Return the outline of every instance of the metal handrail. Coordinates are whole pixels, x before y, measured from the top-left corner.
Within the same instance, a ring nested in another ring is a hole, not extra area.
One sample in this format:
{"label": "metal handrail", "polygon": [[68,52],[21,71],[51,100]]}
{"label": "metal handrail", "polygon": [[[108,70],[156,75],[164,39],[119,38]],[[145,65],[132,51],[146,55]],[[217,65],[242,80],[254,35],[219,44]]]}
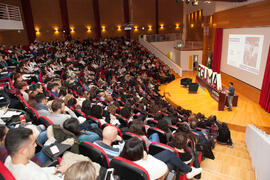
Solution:
{"label": "metal handrail", "polygon": [[0,20],[7,20],[22,21],[20,10],[21,9],[17,6],[6,4],[0,3]]}

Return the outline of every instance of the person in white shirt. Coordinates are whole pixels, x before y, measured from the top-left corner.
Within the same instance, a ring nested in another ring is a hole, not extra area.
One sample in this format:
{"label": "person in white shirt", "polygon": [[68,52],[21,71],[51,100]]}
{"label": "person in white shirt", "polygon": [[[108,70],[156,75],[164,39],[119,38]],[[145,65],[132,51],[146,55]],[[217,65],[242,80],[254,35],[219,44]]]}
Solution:
{"label": "person in white shirt", "polygon": [[137,137],[133,137],[127,141],[126,142],[124,147],[120,155],[120,157],[130,160],[142,167],[147,171],[149,175],[151,180],[159,179],[161,180],[166,179],[166,178],[168,174],[169,170],[166,164],[153,156],[146,153],[144,150],[143,144],[141,142]]}
{"label": "person in white shirt", "polygon": [[54,167],[46,167],[42,168],[37,165],[30,160],[35,154],[35,149],[36,145],[32,130],[25,128],[16,128],[8,131],[5,141],[5,146],[10,156],[8,156],[5,162],[5,165],[13,175],[16,179],[23,180],[58,180],[62,179],[55,175],[57,172],[64,173],[70,166],[70,164],[56,168]]}

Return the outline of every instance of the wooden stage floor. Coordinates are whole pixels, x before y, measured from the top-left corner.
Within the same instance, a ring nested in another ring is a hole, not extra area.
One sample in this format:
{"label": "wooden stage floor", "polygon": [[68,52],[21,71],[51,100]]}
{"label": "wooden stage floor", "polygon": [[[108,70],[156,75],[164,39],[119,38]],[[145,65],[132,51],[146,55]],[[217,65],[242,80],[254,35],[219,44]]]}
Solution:
{"label": "wooden stage floor", "polygon": [[[186,109],[188,109],[195,113],[201,112],[208,117],[208,116],[212,115],[216,115],[218,120],[228,123],[229,127],[235,130],[241,131],[245,131],[245,127],[249,124],[252,124],[270,133],[270,113],[268,113],[263,109],[262,109],[258,103],[256,103],[250,99],[236,91],[239,96],[238,103],[238,107],[233,107],[233,111],[224,110],[226,111],[218,111],[218,104],[210,95],[207,90],[202,87],[199,87],[197,94],[189,94],[188,89],[181,86],[180,81],[181,78],[177,78],[177,79],[168,84],[160,86],[160,93],[163,94],[165,93],[165,96],[168,101],[174,105],[180,106]],[[187,75],[193,78],[193,83],[195,80],[195,73]]]}

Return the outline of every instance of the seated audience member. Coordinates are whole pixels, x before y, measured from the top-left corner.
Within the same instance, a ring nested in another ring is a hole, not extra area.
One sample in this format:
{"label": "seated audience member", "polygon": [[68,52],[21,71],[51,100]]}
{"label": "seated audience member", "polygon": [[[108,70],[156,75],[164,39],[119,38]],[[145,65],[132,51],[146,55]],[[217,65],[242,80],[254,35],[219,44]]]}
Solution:
{"label": "seated audience member", "polygon": [[[119,137],[118,132],[116,128],[112,126],[106,126],[103,130],[102,134],[103,138],[102,140],[99,140],[93,143],[95,144],[102,148],[108,156],[109,160],[116,156],[119,156],[123,148],[125,143],[124,142],[120,136]],[[116,145],[112,146],[112,143],[115,141],[120,141],[119,144],[120,145]]]}
{"label": "seated audience member", "polygon": [[37,103],[35,106],[35,108],[37,111],[39,115],[39,116],[43,116],[47,117],[50,114],[49,109],[47,105],[47,98],[44,94],[40,93],[36,95],[35,98],[35,99]]}
{"label": "seated audience member", "polygon": [[67,169],[67,171],[65,173],[64,180],[96,180],[97,176],[95,168],[93,164],[89,161],[83,161],[75,163],[71,166],[71,167]]}
{"label": "seated audience member", "polygon": [[[5,138],[8,131],[8,128],[4,125],[0,125],[0,160],[1,162],[2,160],[3,164],[8,156],[8,154],[7,150],[4,145],[5,143]],[[30,160],[36,163],[37,165],[41,165],[41,163],[39,159],[35,156]]]}
{"label": "seated audience member", "polygon": [[59,97],[59,85],[56,83],[51,83],[50,85],[49,83],[47,88],[50,92],[51,90],[51,93],[57,97]]}
{"label": "seated audience member", "polygon": [[25,128],[16,128],[8,131],[5,141],[5,146],[9,154],[5,162],[5,165],[14,176],[16,179],[25,180],[35,179],[44,180],[57,180],[61,179],[54,174],[58,172],[64,173],[70,165],[62,166],[57,168],[53,167],[48,167],[42,168],[29,160],[35,155],[35,149],[36,145],[32,130]]}
{"label": "seated audience member", "polygon": [[[76,114],[71,110],[65,106],[64,101],[60,99],[57,99],[52,102],[51,108],[53,112],[47,117],[56,125],[60,125],[62,126],[65,120],[72,117],[77,118]],[[65,114],[65,112],[68,112],[68,114]]]}
{"label": "seated audience member", "polygon": [[96,133],[89,131],[82,131],[80,130],[80,126],[79,121],[75,118],[70,118],[66,120],[65,121],[63,124],[63,128],[69,131],[75,135],[76,136],[77,136],[80,141],[86,141],[93,142],[99,139],[98,133],[97,135]]}
{"label": "seated audience member", "polygon": [[35,99],[35,96],[39,93],[36,91],[31,91],[29,94],[29,101],[28,102],[29,106],[34,107],[35,107],[35,106],[37,103]]}
{"label": "seated audience member", "polygon": [[170,141],[171,136],[172,138],[172,133],[170,129],[169,128],[169,124],[167,120],[163,119],[162,119],[158,121],[157,128],[158,128],[164,131],[165,133],[166,131],[167,137]]}
{"label": "seated audience member", "polygon": [[176,149],[178,151],[180,159],[184,162],[186,163],[190,163],[192,159],[192,157],[191,153],[185,151],[187,147],[187,138],[180,133],[175,133],[172,137],[171,141],[167,144],[169,145]]}
{"label": "seated audience member", "polygon": [[18,82],[17,87],[22,95],[22,96],[25,101],[29,101],[29,96],[27,92],[26,93],[27,87],[27,83],[24,81],[20,81],[22,82]]}
{"label": "seated audience member", "polygon": [[166,164],[160,160],[157,159],[151,155],[148,155],[144,150],[143,144],[141,142],[138,138],[135,137],[130,139],[126,142],[122,152],[121,152],[120,156],[133,162],[143,167],[149,174],[151,180],[160,179],[162,180],[166,178],[168,173],[168,168]]}
{"label": "seated audience member", "polygon": [[130,132],[140,136],[144,139],[147,145],[147,148],[149,148],[150,144],[153,142],[160,142],[159,137],[157,133],[153,133],[149,138],[149,140],[143,131],[142,126],[143,128],[143,122],[138,120],[134,120],[131,124],[129,129],[128,132]]}

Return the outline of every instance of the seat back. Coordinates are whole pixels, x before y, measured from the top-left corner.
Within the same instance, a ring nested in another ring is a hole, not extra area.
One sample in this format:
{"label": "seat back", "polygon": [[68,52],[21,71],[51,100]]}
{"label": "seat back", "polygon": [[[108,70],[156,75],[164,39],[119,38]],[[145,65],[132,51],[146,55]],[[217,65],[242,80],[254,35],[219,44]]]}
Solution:
{"label": "seat back", "polygon": [[38,124],[39,117],[38,113],[33,107],[29,106],[25,109],[26,111],[30,116],[31,120],[33,123],[34,124]]}
{"label": "seat back", "polygon": [[0,160],[0,180],[16,180],[14,176],[12,174],[2,162]]}
{"label": "seat back", "polygon": [[120,115],[117,114],[115,115],[117,119],[118,119],[121,124],[121,126],[125,127],[129,127],[129,124],[128,119]]}
{"label": "seat back", "polygon": [[102,122],[101,124],[100,120],[95,117],[88,115],[87,118],[88,119],[98,124],[99,128],[103,127],[102,126]]}
{"label": "seat back", "polygon": [[114,174],[119,176],[121,179],[122,180],[150,180],[150,177],[147,171],[142,167],[138,165],[133,162],[121,157],[116,157],[111,160],[111,167],[114,168]]}
{"label": "seat back", "polygon": [[148,119],[146,122],[147,125],[155,127],[158,123],[158,121],[153,119]]}
{"label": "seat back", "polygon": [[86,118],[86,114],[80,110],[79,109],[75,109],[74,111],[77,116],[81,116]]}
{"label": "seat back", "polygon": [[147,131],[147,136],[149,137],[154,133],[158,133],[159,139],[160,139],[160,143],[167,144],[168,142],[167,133],[160,129],[155,127],[150,127]]}
{"label": "seat back", "polygon": [[44,116],[40,116],[42,117],[39,117],[39,121],[41,125],[42,124],[46,126],[47,127],[54,124],[50,119]]}
{"label": "seat back", "polygon": [[179,155],[178,151],[171,147],[165,144],[154,142],[152,142],[149,147],[149,154],[154,155],[165,150],[168,150],[177,154],[178,158],[179,156]]}
{"label": "seat back", "polygon": [[79,146],[79,150],[80,154],[81,154],[88,157],[93,161],[98,163],[102,166],[108,168],[110,167],[110,164],[109,159],[107,155],[103,149],[96,145],[87,141],[82,141]]}
{"label": "seat back", "polygon": [[141,140],[144,146],[144,149],[147,153],[148,150],[146,142],[142,137],[136,134],[129,132],[127,132],[123,134],[123,139],[126,140],[127,140],[133,137],[137,137],[140,141]]}

